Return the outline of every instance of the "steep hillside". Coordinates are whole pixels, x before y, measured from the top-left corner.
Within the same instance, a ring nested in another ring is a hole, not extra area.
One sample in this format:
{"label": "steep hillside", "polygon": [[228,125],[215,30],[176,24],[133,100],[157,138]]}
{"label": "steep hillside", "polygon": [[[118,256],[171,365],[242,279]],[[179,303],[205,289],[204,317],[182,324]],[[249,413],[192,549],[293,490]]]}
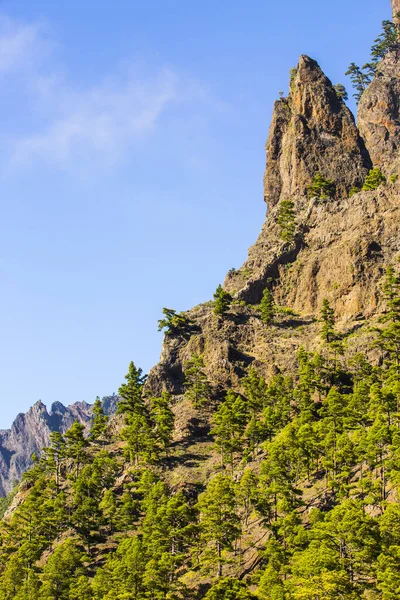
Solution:
{"label": "steep hillside", "polygon": [[[119,392],[118,414],[109,420],[98,402],[87,437],[82,417],[65,431],[57,427],[41,457],[26,474],[0,526],[0,600],[256,600],[397,600],[400,596],[400,290],[398,77],[400,54],[398,36],[376,68],[376,77],[362,94],[357,125],[339,92],[312,59],[303,55],[291,77],[289,96],[276,102],[268,140],[265,178],[266,222],[243,267],[229,273],[211,301],[180,314],[166,308],[159,326],[166,331],[160,361],[146,377],[132,362]],[[26,423],[54,418],[37,404]],[[393,0],[394,22],[400,22],[398,0]]]}

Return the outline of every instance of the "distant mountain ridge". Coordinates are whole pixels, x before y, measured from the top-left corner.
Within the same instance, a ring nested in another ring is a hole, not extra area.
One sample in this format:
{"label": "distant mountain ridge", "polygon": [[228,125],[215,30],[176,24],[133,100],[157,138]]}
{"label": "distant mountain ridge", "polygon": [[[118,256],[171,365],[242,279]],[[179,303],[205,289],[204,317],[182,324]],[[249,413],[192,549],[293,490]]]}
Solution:
{"label": "distant mountain ridge", "polygon": [[[61,402],[53,402],[49,412],[43,402],[39,400],[25,413],[18,414],[10,429],[0,430],[0,496],[6,496],[20,480],[24,472],[30,468],[32,464],[31,457],[33,453],[39,454],[43,448],[49,445],[50,434],[55,431],[63,433],[77,420],[89,429],[92,419],[92,405],[84,401],[78,402],[65,407]],[[107,415],[115,414],[118,398],[116,394],[102,398],[104,410]]]}

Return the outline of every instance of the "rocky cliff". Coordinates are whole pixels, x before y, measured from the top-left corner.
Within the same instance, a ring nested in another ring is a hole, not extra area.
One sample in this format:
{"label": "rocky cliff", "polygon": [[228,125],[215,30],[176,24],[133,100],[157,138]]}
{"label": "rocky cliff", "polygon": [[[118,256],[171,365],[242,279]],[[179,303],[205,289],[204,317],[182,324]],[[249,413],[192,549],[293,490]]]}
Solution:
{"label": "rocky cliff", "polygon": [[[39,456],[42,448],[48,446],[50,434],[55,431],[63,433],[72,425],[74,421],[78,421],[88,427],[92,419],[92,405],[85,402],[78,402],[66,407],[60,402],[53,403],[49,412],[43,402],[39,401],[26,413],[19,413],[9,430],[0,430],[0,497],[8,494],[19,481],[22,475],[32,464],[31,455],[36,452]],[[111,415],[115,413],[117,400],[117,396],[113,395],[103,398],[103,406],[106,414]]]}
{"label": "rocky cliff", "polygon": [[[377,75],[360,100],[358,125],[360,132],[365,141],[374,165],[379,166],[386,175],[399,174],[400,163],[398,155],[400,140],[400,75],[399,70],[400,50],[389,52],[378,67]],[[392,0],[393,20],[399,27],[400,21],[400,0]]]}
{"label": "rocky cliff", "polygon": [[[382,280],[386,267],[396,263],[400,255],[400,240],[398,226],[400,219],[399,182],[388,182],[374,191],[363,191],[349,197],[349,188],[361,185],[372,166],[381,166],[389,174],[395,169],[400,133],[398,126],[398,90],[399,64],[396,56],[390,55],[380,64],[378,74],[361,101],[357,125],[352,115],[316,62],[307,56],[302,56],[292,79],[288,98],[282,98],[275,105],[267,146],[267,160],[264,181],[268,213],[259,238],[249,251],[248,258],[240,269],[229,271],[223,287],[235,298],[225,319],[213,315],[212,304],[204,304],[187,312],[193,326],[190,334],[166,334],[160,362],[150,373],[147,385],[149,393],[158,393],[164,388],[181,395],[185,362],[195,353],[203,353],[208,376],[213,384],[216,395],[228,387],[238,388],[239,379],[251,363],[268,378],[273,372],[290,370],[293,355],[300,346],[317,351],[319,343],[319,316],[322,302],[326,297],[334,308],[338,324],[344,336],[357,332],[349,341],[350,351],[361,351],[368,336],[362,325],[365,319],[377,320],[384,309],[381,291]],[[257,307],[266,286],[271,289],[281,312],[274,327],[265,329]],[[281,200],[292,200],[295,212],[295,234],[292,242],[282,241],[278,215]],[[307,187],[318,172],[335,183],[335,193],[331,199],[308,198]]]}
{"label": "rocky cliff", "polygon": [[307,56],[301,56],[297,67],[293,73],[290,84],[290,96],[276,101],[267,145],[267,162],[264,180],[264,196],[269,207],[276,205],[279,200],[290,199],[304,196],[314,175],[319,171],[325,178],[336,181],[336,197],[346,197],[351,187],[360,185],[371,165],[370,160],[351,113],[342,100],[338,97],[332,84],[322,71],[316,62]]}
{"label": "rocky cliff", "polygon": [[[176,598],[190,600],[218,598],[385,600],[399,598],[399,439],[400,205],[398,171],[398,56],[392,51],[379,66],[377,75],[361,100],[357,124],[316,61],[303,55],[291,79],[289,96],[276,102],[268,140],[264,185],[268,211],[262,230],[241,269],[229,271],[223,286],[232,298],[228,307],[217,315],[212,301],[170,318],[159,364],[151,370],[143,391],[137,369],[132,365],[125,390],[128,408],[82,450],[80,441],[52,459],[21,486],[4,518],[1,534],[0,587],[11,598],[43,597],[82,598]],[[10,484],[11,473],[26,469],[30,453],[47,443],[50,430],[64,431],[75,419],[90,423],[90,406],[81,403],[67,408],[55,403],[50,412],[39,402],[25,415],[19,415],[11,430],[0,435],[6,479],[2,487]],[[351,187],[362,185],[371,167],[380,167],[388,178],[373,190],[349,194]],[[329,194],[311,195],[307,189],[317,173],[335,184]],[[265,290],[271,291],[275,313],[270,323],[262,319],[259,304]],[[290,236],[284,235],[280,209],[290,200],[293,220]],[[202,367],[185,386],[185,370],[195,354]],[[321,308],[327,298],[335,316],[325,313],[325,332],[321,332]],[[205,377],[208,381],[200,401],[193,390]],[[113,399],[105,401],[108,412],[112,411]],[[400,0],[392,0],[396,15]]]}

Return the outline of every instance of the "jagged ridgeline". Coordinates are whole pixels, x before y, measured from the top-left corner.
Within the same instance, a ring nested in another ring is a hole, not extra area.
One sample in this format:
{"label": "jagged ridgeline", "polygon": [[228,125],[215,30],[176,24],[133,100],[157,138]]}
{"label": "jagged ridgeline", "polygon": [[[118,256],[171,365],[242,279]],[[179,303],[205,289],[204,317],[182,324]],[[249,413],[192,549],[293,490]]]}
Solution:
{"label": "jagged ridgeline", "polygon": [[[261,233],[242,268],[231,270],[211,301],[182,314],[166,308],[159,325],[166,331],[160,362],[146,377],[132,362],[119,393],[118,415],[108,419],[99,401],[93,408],[94,419],[88,436],[77,421],[65,432],[53,431],[47,447],[24,478],[1,523],[0,600],[141,600],[145,599],[194,600],[399,600],[400,594],[400,302],[399,101],[399,48],[392,41],[375,67],[375,77],[361,94],[357,126],[345,103],[343,85],[333,86],[315,61],[304,55],[291,73],[290,94],[276,102],[268,143],[264,194],[269,210]],[[393,0],[394,22],[397,28],[400,0]]]}

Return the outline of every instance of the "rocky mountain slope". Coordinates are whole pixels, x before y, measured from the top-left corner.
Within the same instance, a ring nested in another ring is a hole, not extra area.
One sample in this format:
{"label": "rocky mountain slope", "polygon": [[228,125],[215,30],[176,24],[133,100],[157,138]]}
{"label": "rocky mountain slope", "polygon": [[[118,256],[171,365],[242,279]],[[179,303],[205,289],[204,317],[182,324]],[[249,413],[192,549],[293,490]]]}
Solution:
{"label": "rocky mountain slope", "polygon": [[[27,474],[0,527],[0,597],[12,600],[119,600],[125,599],[224,600],[394,600],[399,597],[400,490],[400,235],[399,88],[400,50],[391,50],[378,66],[376,77],[361,98],[357,122],[315,60],[303,55],[291,77],[289,96],[276,102],[267,144],[264,199],[269,207],[264,225],[242,268],[228,272],[222,289],[231,297],[220,311],[213,300],[169,319],[159,362],[145,381],[133,362],[121,391],[121,414],[109,422],[99,415],[87,441],[75,430],[69,438],[59,440]],[[74,418],[88,424],[86,406],[53,407],[49,414],[39,403],[6,434],[7,441],[26,439],[38,447],[37,429],[64,431]],[[274,309],[273,319],[264,319],[259,305],[267,292]],[[372,167],[381,170],[379,184],[360,191]],[[325,180],[329,193],[309,193],[317,174]],[[283,236],[282,208],[290,206],[291,234]],[[395,22],[399,22],[400,0],[392,0]]]}
{"label": "rocky mountain slope", "polygon": [[[217,388],[236,387],[240,376],[249,364],[254,364],[266,374],[290,368],[290,359],[301,344],[314,351],[318,346],[319,315],[323,300],[327,299],[333,305],[338,325],[344,334],[357,330],[364,319],[377,320],[384,309],[380,291],[385,268],[397,263],[400,251],[399,222],[400,216],[399,185],[396,180],[373,191],[360,192],[349,197],[352,186],[360,186],[372,164],[381,167],[388,176],[399,174],[400,165],[396,149],[400,139],[398,124],[398,94],[394,91],[399,81],[399,62],[396,54],[389,54],[379,66],[379,73],[361,100],[357,126],[347,106],[336,95],[332,85],[315,61],[303,55],[300,59],[289,97],[280,99],[275,105],[267,146],[267,163],[264,181],[268,213],[259,238],[249,251],[248,259],[240,269],[229,272],[223,286],[234,298],[230,318],[216,320],[211,306],[199,306],[186,313],[193,323],[193,336],[168,333],[165,338],[160,362],[150,373],[147,386],[151,394],[167,389],[176,394],[183,392],[184,364],[194,352],[203,353],[208,375]],[[284,325],[268,335],[263,329],[257,308],[266,287],[272,290],[277,304],[292,310],[297,316],[281,320],[292,327],[290,334]],[[296,227],[293,243],[282,241],[278,220],[280,201],[290,199],[294,205]],[[317,172],[335,183],[335,195],[327,201],[308,197],[307,188]],[[362,336],[353,341],[354,351],[363,350]],[[363,139],[361,133],[372,132]]]}
{"label": "rocky mountain slope", "polygon": [[[43,402],[39,401],[26,413],[21,413],[17,416],[9,430],[0,430],[0,497],[8,494],[20,480],[23,473],[32,466],[31,457],[33,453],[40,455],[42,448],[49,445],[49,437],[52,432],[64,433],[76,420],[88,427],[92,421],[92,405],[85,402],[78,402],[66,407],[60,402],[53,403],[49,412]],[[115,413],[117,399],[116,395],[103,398],[103,404],[106,414],[111,415]]]}

